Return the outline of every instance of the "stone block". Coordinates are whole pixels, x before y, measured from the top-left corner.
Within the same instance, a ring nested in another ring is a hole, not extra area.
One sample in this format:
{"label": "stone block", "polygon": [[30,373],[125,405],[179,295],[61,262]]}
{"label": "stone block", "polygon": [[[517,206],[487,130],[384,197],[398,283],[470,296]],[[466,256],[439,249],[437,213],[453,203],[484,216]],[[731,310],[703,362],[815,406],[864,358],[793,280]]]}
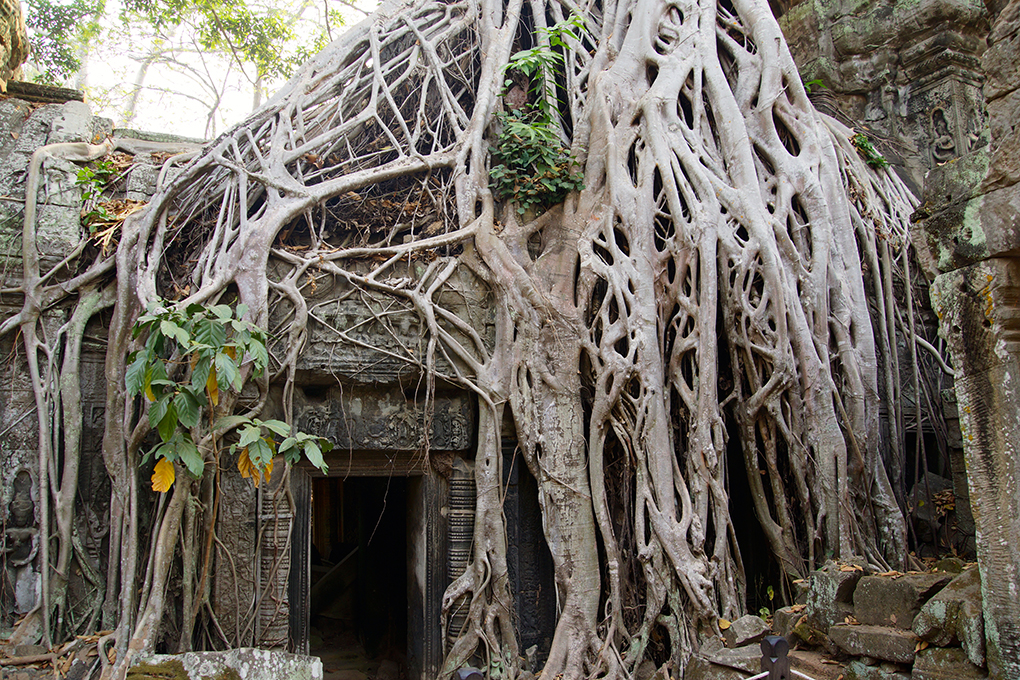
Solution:
{"label": "stone block", "polygon": [[50,158],[44,163],[40,173],[40,179],[37,197],[37,205],[42,204],[70,207],[80,210],[82,190],[77,183],[77,177],[80,166],[69,161],[59,158]]}
{"label": "stone block", "polygon": [[803,605],[796,605],[777,609],[773,614],[773,619],[772,630],[776,635],[788,636],[794,631],[800,620],[806,616],[805,611],[806,607]]}
{"label": "stone block", "polygon": [[81,237],[80,210],[76,207],[49,205],[40,205],[37,209],[36,232],[36,243],[40,254],[44,256],[51,256],[58,259],[63,257],[73,248],[77,245]]}
{"label": "stone block", "polygon": [[915,659],[912,674],[912,680],[987,680],[988,674],[983,670],[970,662],[961,648],[953,648],[929,647],[918,652]]}
{"label": "stone block", "polygon": [[[1001,137],[993,139],[991,150],[991,159],[987,176],[982,185],[983,190],[993,190],[1016,186],[1020,181],[1020,129],[1014,128]],[[1013,115],[1020,116],[1020,110],[1016,110]],[[1020,186],[1014,190],[1020,194]]]}
{"label": "stone block", "polygon": [[823,631],[836,624],[844,622],[845,618],[854,614],[853,595],[858,583],[865,574],[862,564],[840,564],[830,561],[820,569],[812,572],[809,578],[809,591],[807,603],[808,620],[813,627]]}
{"label": "stone block", "polygon": [[[1020,192],[1013,186],[1001,186],[1003,180],[1000,172],[990,170],[991,158],[989,150],[982,150],[933,169],[928,175],[922,204],[913,218],[922,225],[918,240],[922,239],[932,261],[923,263],[926,268],[938,272],[947,272],[1016,251],[1020,246]],[[989,178],[995,181],[995,185],[985,185]]]}
{"label": "stone block", "polygon": [[881,626],[889,626],[909,630],[922,605],[936,593],[949,583],[952,577],[947,574],[926,574],[905,574],[901,576],[869,576],[861,579],[854,593],[855,618],[862,624]]}
{"label": "stone block", "polygon": [[1006,8],[993,24],[988,40],[989,47],[982,56],[981,62],[985,77],[984,91],[987,99],[994,99],[1020,87],[1020,72],[1017,68],[1016,58],[1020,51],[1020,14],[1014,6]]}
{"label": "stone block", "polygon": [[728,647],[734,648],[757,643],[762,640],[768,631],[768,625],[760,617],[752,615],[746,615],[734,621],[722,633]]}
{"label": "stone block", "polygon": [[61,106],[56,104],[48,104],[34,110],[22,125],[12,152],[31,156],[36,149],[47,144],[52,128],[52,121],[59,115]]}
{"label": "stone block", "polygon": [[980,571],[973,566],[958,576],[924,605],[913,622],[913,631],[923,640],[940,647],[960,645],[972,663],[979,666],[984,665],[985,656],[984,624],[983,620]]}
{"label": "stone block", "polygon": [[149,680],[153,678],[166,678],[169,671],[173,677],[191,680],[201,680],[205,678],[238,676],[247,680],[323,680],[323,670],[321,660],[315,657],[251,648],[240,648],[217,652],[195,652],[177,655],[152,655],[140,661],[128,671],[127,680]]}
{"label": "stone block", "polygon": [[159,173],[159,168],[153,165],[146,163],[141,163],[134,166],[129,172],[127,177],[126,196],[127,200],[139,200],[148,201],[155,191]]}
{"label": "stone block", "polygon": [[899,666],[888,662],[876,665],[868,665],[859,660],[853,660],[845,666],[844,680],[911,680],[911,672]]}
{"label": "stone block", "polygon": [[1016,90],[1000,97],[987,101],[987,107],[989,130],[991,137],[991,143],[993,147],[997,146],[999,141],[1006,138],[1011,132],[1015,130],[1020,119],[1020,90]]}
{"label": "stone block", "polygon": [[80,142],[93,142],[93,135],[92,114],[87,104],[80,101],[68,101],[60,106],[60,112],[54,117],[48,141],[49,144]]}
{"label": "stone block", "polygon": [[964,570],[965,564],[963,560],[957,557],[950,556],[941,559],[936,562],[934,569],[939,572],[943,572],[955,575],[960,574]]}
{"label": "stone block", "polygon": [[913,632],[894,628],[878,626],[837,624],[831,627],[828,632],[829,639],[846,653],[855,656],[866,656],[887,661],[908,664],[913,661],[917,639]]}

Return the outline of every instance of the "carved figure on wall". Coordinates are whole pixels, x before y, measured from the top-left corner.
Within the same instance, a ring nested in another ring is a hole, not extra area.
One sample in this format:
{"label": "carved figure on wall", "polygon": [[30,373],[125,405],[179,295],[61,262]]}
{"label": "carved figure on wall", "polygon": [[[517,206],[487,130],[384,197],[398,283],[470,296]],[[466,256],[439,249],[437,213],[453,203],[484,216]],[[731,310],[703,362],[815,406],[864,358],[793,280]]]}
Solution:
{"label": "carved figure on wall", "polygon": [[943,163],[957,156],[956,149],[956,144],[950,129],[948,120],[945,110],[940,107],[932,110],[932,126],[934,133],[934,140],[932,144],[932,154],[933,158],[936,163]]}
{"label": "carved figure on wall", "polygon": [[12,497],[8,507],[7,526],[4,533],[4,544],[3,551],[10,567],[20,567],[30,563],[34,558],[38,549],[35,502],[32,497],[32,476],[27,470],[21,470],[16,474],[12,487]]}

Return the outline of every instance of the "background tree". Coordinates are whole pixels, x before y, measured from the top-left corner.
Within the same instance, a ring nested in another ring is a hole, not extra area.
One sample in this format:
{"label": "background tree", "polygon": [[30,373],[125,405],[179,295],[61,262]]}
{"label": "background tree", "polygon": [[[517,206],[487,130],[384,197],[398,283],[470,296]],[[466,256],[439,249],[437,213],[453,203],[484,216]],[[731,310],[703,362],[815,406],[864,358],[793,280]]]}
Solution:
{"label": "background tree", "polygon": [[[35,79],[51,84],[65,84],[88,91],[91,101],[120,125],[130,124],[139,108],[153,101],[162,101],[161,109],[175,111],[167,120],[179,126],[186,110],[196,110],[204,121],[204,136],[214,136],[224,120],[224,101],[243,109],[225,114],[236,118],[259,106],[267,89],[278,87],[301,63],[328,43],[331,32],[345,21],[338,2],[336,8],[309,0],[287,0],[275,3],[252,0],[219,0],[215,2],[127,0],[117,5],[115,15],[108,12],[105,1],[77,0],[71,3],[28,0],[28,23],[32,36]],[[112,82],[107,71],[116,62],[121,72]],[[91,61],[101,73],[88,76]]]}
{"label": "background tree", "polygon": [[[444,675],[478,657],[493,675],[519,673],[501,502],[501,425],[508,408],[526,465],[538,481],[545,533],[554,563],[559,617],[546,668],[547,676],[627,678],[647,658],[680,676],[692,650],[745,608],[746,582],[731,510],[732,470],[742,470],[756,516],[773,556],[788,578],[802,577],[828,557],[859,555],[882,567],[901,567],[907,555],[904,524],[882,458],[904,434],[895,422],[879,427],[880,384],[899,383],[890,354],[897,345],[895,291],[910,256],[907,228],[912,199],[898,178],[860,157],[849,130],[814,111],[777,25],[764,0],[632,0],[576,4],[570,0],[420,1],[388,4],[311,60],[263,108],[210,144],[140,212],[126,220],[114,261],[98,256],[85,279],[114,301],[107,361],[109,384],[103,452],[114,490],[110,580],[120,588],[115,647],[120,668],[155,641],[165,614],[149,574],[167,570],[175,519],[168,513],[149,547],[138,551],[139,447],[151,421],[125,385],[138,315],[158,298],[179,298],[172,309],[235,299],[247,306],[245,320],[279,337],[269,356],[289,424],[297,359],[317,318],[307,281],[331,281],[354,295],[388,301],[374,323],[394,323],[397,309],[418,319],[423,353],[389,353],[423,369],[427,383],[454,382],[478,396],[476,529],[471,563],[445,593],[444,608],[467,597],[469,621],[446,656]],[[494,343],[443,304],[456,289],[454,273],[468,270],[490,291],[495,318]],[[59,284],[32,275],[26,309]],[[528,190],[502,181],[508,168],[542,180]],[[5,324],[34,339],[35,319],[25,312]],[[355,341],[345,328],[322,327],[338,344]],[[536,150],[533,140],[560,140],[563,151]],[[269,386],[260,382],[253,418],[261,412]],[[419,267],[412,280],[402,274],[409,261]],[[44,400],[53,381],[38,382]],[[514,110],[502,112],[515,87]]]}

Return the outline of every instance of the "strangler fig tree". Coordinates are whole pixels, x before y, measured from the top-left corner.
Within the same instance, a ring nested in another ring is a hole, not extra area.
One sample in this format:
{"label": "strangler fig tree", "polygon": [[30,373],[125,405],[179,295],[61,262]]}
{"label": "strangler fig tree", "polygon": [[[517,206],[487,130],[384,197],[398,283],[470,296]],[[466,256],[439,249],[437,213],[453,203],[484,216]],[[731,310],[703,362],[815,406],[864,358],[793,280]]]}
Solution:
{"label": "strangler fig tree", "polygon": [[[854,132],[814,111],[769,5],[762,0],[454,0],[389,2],[310,61],[266,106],[195,154],[143,210],[126,219],[115,255],[97,255],[87,282],[113,303],[107,365],[110,381],[103,452],[115,494],[109,582],[117,585],[111,641],[120,665],[155,642],[163,611],[139,618],[137,593],[147,600],[146,562],[174,556],[135,547],[140,489],[136,479],[146,408],[127,388],[135,323],[160,296],[182,311],[193,305],[244,304],[244,322],[272,330],[268,374],[244,408],[258,418],[273,384],[281,386],[283,422],[292,425],[295,367],[313,328],[338,344],[363,342],[350,329],[327,326],[317,307],[323,285],[364,305],[383,327],[399,312],[416,317],[422,341],[414,352],[377,348],[420,369],[429,395],[437,380],[457,384],[477,396],[476,519],[472,557],[465,572],[448,586],[443,607],[468,601],[467,623],[447,650],[443,675],[471,662],[511,677],[520,671],[506,556],[500,448],[504,415],[512,418],[521,456],[538,482],[544,530],[555,568],[558,621],[544,676],[628,678],[645,658],[680,677],[691,652],[746,608],[747,585],[731,509],[751,506],[772,557],[788,579],[802,577],[826,558],[858,555],[883,568],[900,567],[906,558],[905,526],[895,491],[904,435],[901,418],[879,423],[880,401],[898,393],[897,318],[912,198],[889,168],[870,167],[853,142]],[[453,282],[466,270],[487,289],[494,314],[494,335],[465,321],[451,308]],[[734,470],[749,492],[732,497]],[[39,381],[41,399],[56,383]]]}

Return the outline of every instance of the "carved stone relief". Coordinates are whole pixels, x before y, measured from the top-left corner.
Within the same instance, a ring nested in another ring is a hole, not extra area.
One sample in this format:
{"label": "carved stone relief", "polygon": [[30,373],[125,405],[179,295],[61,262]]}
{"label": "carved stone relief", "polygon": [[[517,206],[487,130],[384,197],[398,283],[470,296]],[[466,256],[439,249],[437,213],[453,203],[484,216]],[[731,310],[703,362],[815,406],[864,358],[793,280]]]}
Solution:
{"label": "carved stone relief", "polygon": [[306,400],[300,407],[295,399],[298,427],[303,431],[330,438],[338,449],[401,451],[414,451],[424,448],[428,442],[430,449],[448,451],[466,451],[472,444],[474,415],[471,399],[462,394],[436,396],[432,414],[427,413],[423,405],[407,397],[399,390],[365,390],[329,388],[315,400]]}

